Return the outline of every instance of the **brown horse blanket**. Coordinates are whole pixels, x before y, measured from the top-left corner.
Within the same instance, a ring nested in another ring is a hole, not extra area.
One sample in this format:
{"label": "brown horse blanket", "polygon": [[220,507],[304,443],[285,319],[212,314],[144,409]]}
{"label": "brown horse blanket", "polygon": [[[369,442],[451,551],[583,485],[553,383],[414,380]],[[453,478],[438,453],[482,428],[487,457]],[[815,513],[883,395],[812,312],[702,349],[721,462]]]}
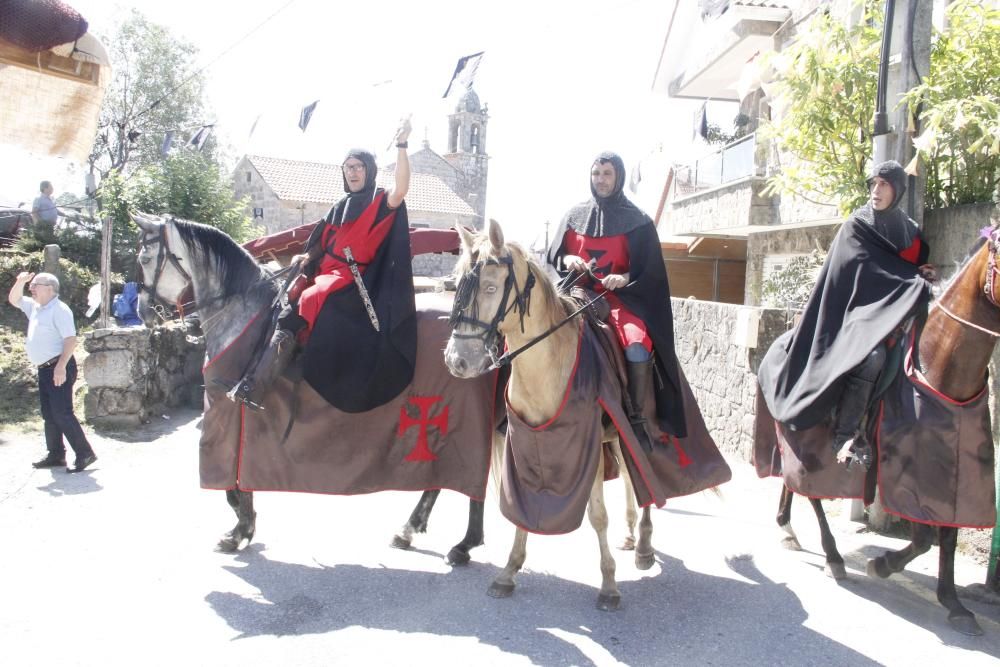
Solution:
{"label": "brown horse blanket", "polygon": [[872,499],[876,482],[885,510],[912,521],[932,525],[978,528],[992,528],[996,522],[994,455],[986,387],[979,395],[965,402],[953,401],[926,384],[915,370],[908,353],[904,368],[882,399],[869,434],[876,448],[876,461],[866,482],[864,470],[853,465],[850,472],[834,460],[832,427],[829,419],[810,429],[795,432],[774,421],[759,393],[754,463],[759,476],[781,475],[791,490],[810,497],[840,497]]}
{"label": "brown horse blanket", "polygon": [[649,455],[639,445],[622,405],[625,388],[624,361],[613,332],[604,325],[596,331],[585,325],[578,344],[577,358],[560,411],[547,423],[533,428],[521,420],[508,404],[508,426],[499,505],[504,516],[523,529],[540,534],[560,534],[575,530],[582,523],[602,453],[603,419],[607,414],[618,433],[626,466],[639,504],[662,506],[668,498],[683,496],[722,484],[731,478],[731,470],[712,439],[685,377],[680,373],[688,435],[680,440],[657,429],[654,398],[651,392],[644,407],[651,436],[657,444]]}
{"label": "brown horse blanket", "polygon": [[[490,462],[492,435],[495,426],[496,372],[468,380],[457,379],[447,371],[442,352],[449,334],[450,299],[440,294],[418,294],[417,299],[418,349],[414,380],[394,400],[363,413],[345,413],[331,406],[307,384],[285,373],[263,402],[264,411],[252,411],[230,401],[224,393],[242,373],[256,342],[250,330],[204,368],[206,392],[200,451],[201,484],[203,488],[316,492],[332,494],[357,494],[388,490],[452,489],[476,499],[484,498]],[[282,437],[291,421],[291,429],[284,443]]]}

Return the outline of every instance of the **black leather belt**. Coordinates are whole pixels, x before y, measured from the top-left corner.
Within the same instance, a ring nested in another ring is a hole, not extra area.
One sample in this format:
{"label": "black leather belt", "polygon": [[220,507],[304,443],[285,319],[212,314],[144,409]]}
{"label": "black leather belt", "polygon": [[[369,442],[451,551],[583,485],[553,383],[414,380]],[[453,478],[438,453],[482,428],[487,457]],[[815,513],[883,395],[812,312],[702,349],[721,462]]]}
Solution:
{"label": "black leather belt", "polygon": [[60,356],[57,356],[37,366],[37,370],[45,369],[56,365],[60,358]]}

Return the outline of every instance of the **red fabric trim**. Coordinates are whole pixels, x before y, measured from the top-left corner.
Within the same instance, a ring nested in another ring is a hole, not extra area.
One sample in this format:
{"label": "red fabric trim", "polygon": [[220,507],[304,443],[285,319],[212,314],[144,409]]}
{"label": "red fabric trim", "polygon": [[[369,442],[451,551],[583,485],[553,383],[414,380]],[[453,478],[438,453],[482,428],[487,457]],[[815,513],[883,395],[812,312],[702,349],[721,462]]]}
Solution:
{"label": "red fabric trim", "polygon": [[925,382],[921,381],[913,372],[912,355],[914,338],[915,334],[911,332],[911,342],[904,363],[904,371],[906,375],[906,379],[913,384],[923,387],[935,395],[942,400],[956,406],[963,406],[978,400],[989,387],[985,384],[980,392],[971,398],[964,401],[959,401],[947,396]]}
{"label": "red fabric trim", "polygon": [[245,420],[245,404],[241,402],[240,407],[240,423],[239,446],[237,457],[237,469],[236,473],[237,487],[240,486],[242,462],[244,450],[246,429]]}
{"label": "red fabric trim", "polygon": [[369,495],[369,493],[398,492],[411,492],[420,493],[424,491],[441,490],[453,491],[477,501],[484,501],[485,496],[481,497],[477,497],[469,495],[459,489],[444,486],[436,487],[429,487],[422,489],[396,488],[388,489],[390,488],[364,493],[340,493],[313,491],[278,489],[238,486],[233,488],[248,492],[300,493],[305,494],[326,496],[349,497],[361,495]]}
{"label": "red fabric trim", "polygon": [[[615,427],[619,435],[619,440],[628,450],[629,455],[635,460],[634,450],[633,446],[623,434],[622,428],[615,419],[613,414],[599,396],[598,403],[611,420]],[[635,465],[640,474],[641,480],[645,486],[648,493],[657,507],[662,507],[665,503],[666,499],[662,502],[658,502],[657,495],[643,471],[641,466]]]}
{"label": "red fabric trim", "polygon": [[[578,344],[572,372],[567,383],[566,389],[561,403],[555,414],[545,423],[536,427],[531,427],[531,431],[541,431],[546,429],[554,423],[559,418],[568,400],[573,384],[573,380],[577,372],[582,344],[583,334],[581,329],[578,338]],[[509,401],[509,390],[510,388],[509,383],[505,392],[505,402],[507,406],[507,410],[514,413],[519,419],[524,420],[511,407]]]}
{"label": "red fabric trim", "polygon": [[229,348],[243,335],[244,335],[249,327],[253,324],[263,311],[256,314],[251,318],[238,335],[234,338],[232,342],[224,348],[214,357],[205,363],[202,368],[203,373],[207,369],[217,360],[224,355]]}

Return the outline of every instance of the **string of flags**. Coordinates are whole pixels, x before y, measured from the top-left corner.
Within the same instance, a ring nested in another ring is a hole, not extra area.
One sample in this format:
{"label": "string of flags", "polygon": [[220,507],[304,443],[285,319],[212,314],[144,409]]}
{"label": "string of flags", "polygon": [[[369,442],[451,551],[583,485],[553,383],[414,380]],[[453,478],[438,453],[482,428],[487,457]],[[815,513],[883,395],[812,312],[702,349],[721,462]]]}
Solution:
{"label": "string of flags", "polygon": [[[443,97],[447,98],[453,90],[471,89],[477,72],[485,52],[482,51],[459,58]],[[186,129],[172,129],[165,132],[161,147],[161,154],[164,158],[169,154],[179,133],[183,133],[189,130],[195,130],[185,145],[188,149],[201,151],[215,127],[215,123],[190,128]],[[314,113],[321,99],[317,99],[303,107],[300,111],[298,121],[298,128],[305,133],[312,119]],[[254,120],[247,136],[247,141],[252,137],[262,116],[258,114]],[[391,82],[391,79],[374,84],[380,86]]]}

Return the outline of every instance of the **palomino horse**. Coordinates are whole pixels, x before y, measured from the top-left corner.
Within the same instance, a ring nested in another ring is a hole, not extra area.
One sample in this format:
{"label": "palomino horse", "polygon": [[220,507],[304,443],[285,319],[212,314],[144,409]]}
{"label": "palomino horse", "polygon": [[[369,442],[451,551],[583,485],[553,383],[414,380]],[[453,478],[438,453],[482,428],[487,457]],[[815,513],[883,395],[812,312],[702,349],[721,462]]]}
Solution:
{"label": "palomino horse", "polygon": [[[998,262],[1000,258],[1000,228],[992,228],[987,239],[963,265],[931,307],[916,348],[915,367],[922,371],[924,383],[955,404],[965,404],[983,393],[987,367],[1000,333],[1000,304],[997,297]],[[911,520],[911,543],[899,551],[888,551],[883,555],[868,561],[866,573],[884,578],[901,571],[914,559],[929,550],[933,543],[936,527],[940,551],[937,594],[938,601],[948,610],[948,621],[955,630],[968,635],[981,635],[983,631],[972,613],[960,603],[954,581],[954,561],[957,539],[957,527],[934,522],[924,523]],[[819,522],[828,571],[838,580],[846,577],[843,558],[838,551],[819,498],[810,498]],[[791,548],[801,548],[790,524],[791,503],[794,494],[787,486],[782,489],[777,522],[786,533],[785,544]],[[876,467],[885,461],[881,452],[876,452]],[[988,458],[992,464],[992,446]]]}
{"label": "palomino horse", "polygon": [[[187,290],[192,290],[205,338],[207,359],[215,359],[225,352],[230,354],[236,341],[251,329],[258,314],[268,312],[278,292],[274,279],[246,251],[217,229],[195,223],[176,220],[164,221],[158,218],[136,214],[133,218],[143,232],[138,259],[143,285],[138,312],[151,324],[153,307],[170,309],[181,303]],[[239,484],[213,485],[205,483],[203,473],[203,484],[209,488],[226,488],[227,501],[237,515],[237,524],[224,535],[216,548],[231,553],[242,548],[254,538],[256,513],[253,508],[253,492],[242,490]],[[466,537],[448,553],[449,562],[460,565],[469,561],[469,550],[483,543],[483,502],[470,496],[469,524]],[[393,541],[393,547],[408,547],[413,533],[424,532],[430,512],[439,490],[426,491],[409,520]],[[206,387],[206,393],[222,391],[226,388]],[[216,406],[223,409],[230,402],[223,400]],[[281,424],[277,430],[277,441],[285,425]]]}
{"label": "palomino horse", "polygon": [[[446,363],[454,374],[465,379],[480,375],[496,365],[501,338],[506,341],[511,369],[507,390],[508,439],[502,469],[501,510],[516,526],[515,540],[506,566],[490,585],[490,596],[509,597],[515,588],[515,575],[525,562],[527,533],[560,534],[576,529],[585,510],[598,537],[602,580],[597,606],[604,611],[617,609],[621,598],[615,579],[615,564],[607,540],[608,518],[603,496],[606,464],[604,443],[613,442],[613,453],[622,467],[630,503],[638,500],[643,507],[635,558],[638,569],[647,569],[653,565],[651,504],[662,505],[667,498],[715,487],[728,479],[731,472],[710,438],[685,382],[685,411],[690,427],[687,447],[690,454],[684,453],[680,441],[663,434],[651,452],[642,451],[621,408],[621,379],[600,338],[578,319],[568,318],[577,304],[559,295],[543,269],[516,244],[505,244],[500,226],[491,220],[488,234],[474,236],[460,227],[463,249],[456,271],[458,286],[452,318],[453,331],[445,352]],[[625,548],[632,546],[633,509]],[[654,407],[649,396],[646,415]]]}

